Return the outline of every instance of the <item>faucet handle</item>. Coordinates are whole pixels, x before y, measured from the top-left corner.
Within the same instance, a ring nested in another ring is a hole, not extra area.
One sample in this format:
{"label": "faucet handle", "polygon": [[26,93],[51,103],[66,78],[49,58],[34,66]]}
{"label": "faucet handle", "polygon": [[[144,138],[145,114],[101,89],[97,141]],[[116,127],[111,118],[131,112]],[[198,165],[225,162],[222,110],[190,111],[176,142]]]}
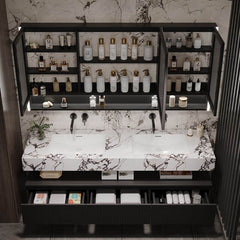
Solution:
{"label": "faucet handle", "polygon": [[75,120],[77,118],[77,114],[75,113],[71,113],[70,116],[70,118]]}
{"label": "faucet handle", "polygon": [[150,113],[149,116],[149,118],[153,120],[154,119],[156,118],[156,114],[154,113]]}
{"label": "faucet handle", "polygon": [[81,117],[82,117],[82,121],[84,124],[85,127],[85,124],[88,118],[88,114],[87,113],[83,113]]}

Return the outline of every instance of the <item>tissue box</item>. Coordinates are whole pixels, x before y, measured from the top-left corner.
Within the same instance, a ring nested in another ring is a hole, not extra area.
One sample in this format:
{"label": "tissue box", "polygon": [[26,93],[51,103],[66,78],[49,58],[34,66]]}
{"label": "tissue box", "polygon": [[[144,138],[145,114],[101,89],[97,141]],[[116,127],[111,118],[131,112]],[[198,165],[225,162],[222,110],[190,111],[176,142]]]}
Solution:
{"label": "tissue box", "polygon": [[55,192],[51,193],[49,201],[49,204],[65,204],[66,198],[66,193],[64,192]]}
{"label": "tissue box", "polygon": [[47,204],[48,197],[48,193],[44,192],[36,192],[33,203],[36,204]]}
{"label": "tissue box", "polygon": [[81,193],[69,193],[68,204],[80,204],[81,202]]}
{"label": "tissue box", "polygon": [[141,204],[141,196],[139,192],[137,191],[122,191],[121,193],[120,200],[121,204]]}
{"label": "tissue box", "polygon": [[134,171],[119,171],[118,174],[118,179],[121,180],[134,180]]}
{"label": "tissue box", "polygon": [[105,191],[98,191],[96,194],[96,202],[94,203],[99,204],[116,204],[116,195],[115,191],[107,190]]}
{"label": "tissue box", "polygon": [[117,180],[117,171],[111,171],[107,172],[102,172],[101,177],[102,180]]}

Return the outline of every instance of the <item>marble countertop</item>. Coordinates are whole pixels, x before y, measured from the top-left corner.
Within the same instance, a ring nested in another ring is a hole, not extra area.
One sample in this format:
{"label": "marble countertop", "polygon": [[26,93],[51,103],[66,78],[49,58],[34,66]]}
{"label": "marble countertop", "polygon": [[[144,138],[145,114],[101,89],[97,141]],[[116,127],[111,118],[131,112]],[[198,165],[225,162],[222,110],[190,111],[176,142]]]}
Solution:
{"label": "marble countertop", "polygon": [[41,141],[34,136],[30,136],[27,142],[22,159],[23,171],[121,171],[180,171],[212,171],[215,167],[215,156],[209,139],[206,134],[200,138],[194,133],[193,137],[188,137],[185,131],[156,131],[154,135],[147,130],[118,129],[120,130],[79,130],[70,135],[68,130],[53,130],[46,133],[46,138]]}

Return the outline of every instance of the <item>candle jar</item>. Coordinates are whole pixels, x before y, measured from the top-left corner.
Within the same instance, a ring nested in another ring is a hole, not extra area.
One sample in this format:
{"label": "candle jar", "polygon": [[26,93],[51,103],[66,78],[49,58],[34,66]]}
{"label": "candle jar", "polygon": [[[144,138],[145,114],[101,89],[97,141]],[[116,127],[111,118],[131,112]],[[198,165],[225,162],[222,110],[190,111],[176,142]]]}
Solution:
{"label": "candle jar", "polygon": [[179,107],[184,108],[186,108],[188,103],[188,98],[184,96],[180,96],[182,97],[179,97]]}
{"label": "candle jar", "polygon": [[175,96],[174,95],[170,95],[169,98],[169,107],[175,107]]}

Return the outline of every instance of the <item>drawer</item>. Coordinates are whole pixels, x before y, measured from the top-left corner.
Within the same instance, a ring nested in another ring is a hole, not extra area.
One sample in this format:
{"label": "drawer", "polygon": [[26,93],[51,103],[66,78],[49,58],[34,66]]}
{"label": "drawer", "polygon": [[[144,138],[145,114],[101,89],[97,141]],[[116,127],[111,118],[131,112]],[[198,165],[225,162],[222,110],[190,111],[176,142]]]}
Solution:
{"label": "drawer", "polygon": [[201,225],[209,225],[213,224],[217,205],[206,202],[205,197],[208,198],[206,193],[204,193],[204,200],[203,204],[190,204],[186,205],[174,204],[170,205],[157,203],[150,198],[151,194],[148,190],[144,193],[150,194],[148,196],[142,197],[142,204],[96,204],[92,203],[91,199],[86,198],[81,204],[75,204],[75,205],[64,203],[66,204],[33,204],[33,198],[34,192],[31,192],[28,203],[22,205],[23,222],[26,224],[89,224],[93,223],[98,224],[142,224],[146,223],[155,224],[178,224]]}

